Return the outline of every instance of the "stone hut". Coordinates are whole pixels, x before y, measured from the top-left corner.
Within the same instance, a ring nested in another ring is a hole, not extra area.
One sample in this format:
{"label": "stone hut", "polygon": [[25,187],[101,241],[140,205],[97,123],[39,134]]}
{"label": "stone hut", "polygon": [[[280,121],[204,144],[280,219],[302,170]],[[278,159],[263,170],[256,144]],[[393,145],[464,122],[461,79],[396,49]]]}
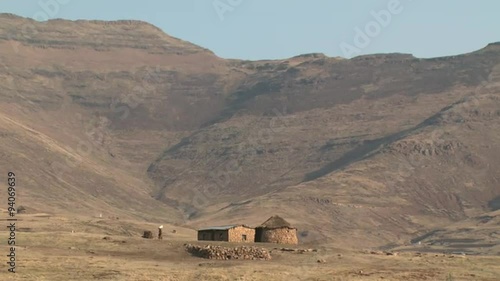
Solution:
{"label": "stone hut", "polygon": [[226,226],[220,226],[204,228],[198,230],[198,241],[216,241],[239,242],[254,242],[255,238],[255,229],[249,227],[245,225],[230,225]]}
{"label": "stone hut", "polygon": [[255,228],[255,242],[275,243],[284,244],[298,244],[297,229],[293,227],[284,219],[278,216],[273,216],[259,226]]}

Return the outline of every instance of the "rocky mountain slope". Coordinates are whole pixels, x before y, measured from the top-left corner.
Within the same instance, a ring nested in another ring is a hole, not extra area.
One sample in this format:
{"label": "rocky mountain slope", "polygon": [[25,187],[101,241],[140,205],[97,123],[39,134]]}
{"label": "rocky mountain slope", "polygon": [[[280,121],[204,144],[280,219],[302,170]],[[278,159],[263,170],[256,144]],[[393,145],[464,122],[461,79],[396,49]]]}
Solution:
{"label": "rocky mountain slope", "polygon": [[77,214],[101,212],[151,220],[161,220],[193,226],[234,223],[259,224],[272,214],[282,215],[299,228],[302,242],[323,241],[356,247],[403,243],[432,229],[498,210],[500,154],[500,44],[494,43],[473,53],[444,58],[420,59],[407,54],[385,54],[362,56],[347,60],[312,54],[274,61],[245,61],[220,59],[208,50],[169,36],[147,23],[132,21],[104,22],[55,20],[44,23],[4,14],[0,18],[0,137],[1,171],[16,170],[23,185],[18,201],[38,211]]}

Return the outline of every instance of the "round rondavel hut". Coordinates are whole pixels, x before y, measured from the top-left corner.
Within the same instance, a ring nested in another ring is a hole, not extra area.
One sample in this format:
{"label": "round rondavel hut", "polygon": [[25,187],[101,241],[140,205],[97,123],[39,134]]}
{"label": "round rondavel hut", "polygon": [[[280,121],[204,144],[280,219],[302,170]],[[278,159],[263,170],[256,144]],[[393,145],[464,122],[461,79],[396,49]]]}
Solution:
{"label": "round rondavel hut", "polygon": [[261,225],[255,228],[255,242],[273,243],[286,244],[298,244],[297,229],[293,227],[284,219],[278,216],[273,216],[270,218]]}

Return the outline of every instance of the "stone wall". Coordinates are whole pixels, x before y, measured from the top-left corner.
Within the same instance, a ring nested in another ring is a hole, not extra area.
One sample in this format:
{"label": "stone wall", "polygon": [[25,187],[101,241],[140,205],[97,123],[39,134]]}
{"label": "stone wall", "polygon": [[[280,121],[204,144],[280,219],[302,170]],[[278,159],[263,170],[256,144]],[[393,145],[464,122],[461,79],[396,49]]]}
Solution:
{"label": "stone wall", "polygon": [[265,249],[261,248],[244,246],[236,247],[226,247],[211,245],[199,246],[197,245],[185,244],[186,250],[193,255],[196,256],[208,259],[229,260],[233,259],[248,260],[267,260],[271,259],[270,253]]}
{"label": "stone wall", "polygon": [[[236,227],[229,230],[229,242],[240,242],[253,243],[255,238],[255,229],[241,226],[237,227]],[[245,238],[247,239],[245,241],[244,237]]]}
{"label": "stone wall", "polygon": [[297,231],[296,229],[286,228],[279,228],[275,229],[263,229],[262,233],[261,242],[271,243],[290,244],[298,244]]}

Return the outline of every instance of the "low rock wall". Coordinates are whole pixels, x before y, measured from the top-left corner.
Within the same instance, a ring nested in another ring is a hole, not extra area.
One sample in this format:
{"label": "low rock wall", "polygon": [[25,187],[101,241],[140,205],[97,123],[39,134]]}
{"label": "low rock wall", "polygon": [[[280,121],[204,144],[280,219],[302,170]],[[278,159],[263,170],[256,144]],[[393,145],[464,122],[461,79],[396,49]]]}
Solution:
{"label": "low rock wall", "polygon": [[185,246],[187,251],[193,255],[196,256],[208,259],[229,260],[233,259],[246,260],[267,260],[271,259],[271,256],[267,250],[262,248],[246,246],[232,247],[227,247],[212,245],[207,245],[203,246],[187,244]]}

